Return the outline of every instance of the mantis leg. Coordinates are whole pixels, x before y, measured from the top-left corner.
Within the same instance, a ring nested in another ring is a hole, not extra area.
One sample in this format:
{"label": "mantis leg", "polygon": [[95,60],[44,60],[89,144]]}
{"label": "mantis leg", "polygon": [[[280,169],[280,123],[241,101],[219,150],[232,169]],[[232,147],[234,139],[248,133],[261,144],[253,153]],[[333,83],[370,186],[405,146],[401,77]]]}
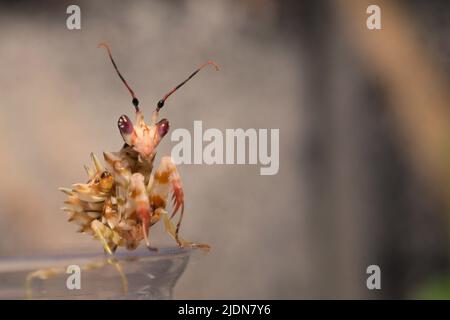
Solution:
{"label": "mantis leg", "polygon": [[176,228],[173,223],[170,219],[168,214],[166,210],[165,210],[161,208],[157,209],[157,211],[160,216],[161,216],[164,223],[165,229],[168,234],[174,239],[175,239],[180,247],[186,248],[199,248],[208,251],[210,250],[210,246],[206,244],[196,243],[189,241],[186,240],[177,235],[176,230]]}
{"label": "mantis leg", "polygon": [[161,163],[151,179],[151,185],[149,184],[148,189],[150,202],[155,211],[159,209],[166,209],[169,193],[172,192],[172,198],[174,207],[170,218],[173,218],[180,208],[180,216],[177,224],[173,232],[173,235],[179,246],[183,246],[179,238],[179,231],[184,211],[184,195],[181,183],[181,180],[175,165],[171,157],[166,156],[161,159]]}

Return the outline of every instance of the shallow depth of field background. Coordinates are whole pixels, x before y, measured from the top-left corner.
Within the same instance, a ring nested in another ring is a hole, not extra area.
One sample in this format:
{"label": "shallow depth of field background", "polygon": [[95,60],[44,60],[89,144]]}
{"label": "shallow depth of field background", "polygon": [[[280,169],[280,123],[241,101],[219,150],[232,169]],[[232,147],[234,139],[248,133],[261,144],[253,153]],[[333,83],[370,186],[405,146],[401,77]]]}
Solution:
{"label": "shallow depth of field background", "polygon": [[[202,120],[204,128],[280,128],[280,170],[276,176],[259,176],[259,165],[184,165],[179,168],[185,188],[186,210],[182,233],[187,239],[209,243],[214,248],[209,255],[192,260],[175,288],[175,298],[396,298],[446,296],[450,291],[449,280],[450,130],[449,80],[450,72],[450,7],[447,1],[375,1],[382,9],[382,31],[366,30],[366,1],[277,1],[273,0],[211,1],[77,1],[82,11],[82,31],[66,30],[66,7],[75,2],[47,0],[34,3],[20,1],[0,6],[0,79],[0,256],[101,251],[100,244],[77,232],[60,210],[64,197],[56,188],[86,180],[82,165],[89,162],[89,152],[116,151],[123,145],[115,122],[123,112],[134,118],[129,95],[113,70],[104,50],[96,47],[101,40],[109,43],[120,69],[137,94],[148,119],[159,98],[203,62],[211,58],[221,66],[221,72],[206,69],[168,100],[160,115],[169,119],[173,128],[193,129],[193,120]],[[366,266],[377,263],[382,269],[382,291],[366,290]],[[152,234],[157,245],[173,244],[160,228]],[[156,160],[171,151],[170,133],[162,143]]]}

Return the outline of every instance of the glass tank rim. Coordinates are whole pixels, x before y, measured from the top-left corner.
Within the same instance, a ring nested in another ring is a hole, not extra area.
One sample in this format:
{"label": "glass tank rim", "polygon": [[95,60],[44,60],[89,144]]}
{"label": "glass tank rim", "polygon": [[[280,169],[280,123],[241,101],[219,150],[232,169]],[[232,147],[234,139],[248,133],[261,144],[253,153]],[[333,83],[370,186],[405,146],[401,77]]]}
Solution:
{"label": "glass tank rim", "polygon": [[0,273],[11,272],[34,269],[38,268],[66,266],[72,264],[81,264],[96,261],[100,261],[108,259],[114,259],[117,261],[131,262],[135,260],[142,261],[166,259],[171,258],[182,257],[190,255],[194,248],[166,247],[162,247],[155,251],[151,251],[144,248],[132,251],[122,250],[117,252],[111,256],[105,253],[99,252],[85,252],[54,254],[30,255],[4,256],[0,257]]}

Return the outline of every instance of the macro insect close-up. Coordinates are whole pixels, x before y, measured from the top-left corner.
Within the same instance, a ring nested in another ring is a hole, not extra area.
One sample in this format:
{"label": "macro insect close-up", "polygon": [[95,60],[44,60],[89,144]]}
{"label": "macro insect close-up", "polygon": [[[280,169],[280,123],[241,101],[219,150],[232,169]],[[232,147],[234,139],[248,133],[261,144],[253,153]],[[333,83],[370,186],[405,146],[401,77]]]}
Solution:
{"label": "macro insect close-up", "polygon": [[[119,117],[117,125],[124,142],[119,152],[104,152],[105,166],[93,152],[91,156],[93,167],[85,166],[88,177],[87,183],[76,183],[70,188],[60,188],[68,197],[62,210],[68,213],[69,219],[79,225],[79,232],[90,234],[101,241],[105,252],[112,255],[118,247],[125,247],[130,250],[136,249],[143,239],[148,249],[158,250],[150,244],[149,230],[152,226],[162,220],[168,233],[176,242],[179,247],[187,247],[209,249],[208,245],[184,240],[179,234],[184,213],[185,203],[181,179],[173,159],[169,156],[163,156],[158,167],[154,171],[154,163],[157,147],[169,130],[169,121],[164,118],[158,121],[160,111],[164,106],[166,101],[171,95],[199,72],[203,68],[211,64],[218,71],[218,66],[212,61],[205,62],[185,80],[171,90],[159,101],[151,116],[151,121],[149,125],[145,123],[144,116],[137,97],[120,72],[112,56],[110,47],[104,42],[98,46],[106,49],[112,64],[121,80],[131,95],[136,117],[134,124],[126,114]],[[170,194],[173,201],[173,210],[171,214],[166,209]],[[178,220],[175,226],[172,220],[178,213]]]}
{"label": "macro insect close-up", "polygon": [[[450,1],[402,0],[115,0],[0,1],[0,137],[2,180],[0,184],[0,299],[184,300],[162,305],[164,317],[204,318],[254,316],[262,318],[275,316],[281,308],[270,299],[450,299],[450,45]],[[148,303],[152,318],[159,307]],[[247,304],[246,299],[270,301]],[[198,304],[188,300],[210,300]]]}

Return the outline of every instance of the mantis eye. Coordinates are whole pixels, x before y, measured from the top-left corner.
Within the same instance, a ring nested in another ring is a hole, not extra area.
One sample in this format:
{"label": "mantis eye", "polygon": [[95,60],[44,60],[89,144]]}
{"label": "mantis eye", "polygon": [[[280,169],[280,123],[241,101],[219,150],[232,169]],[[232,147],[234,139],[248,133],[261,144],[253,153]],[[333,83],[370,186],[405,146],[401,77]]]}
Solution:
{"label": "mantis eye", "polygon": [[118,127],[123,139],[128,145],[132,145],[131,138],[134,128],[133,129],[133,124],[129,118],[125,115],[123,115],[119,118],[118,123]]}
{"label": "mantis eye", "polygon": [[161,138],[165,136],[167,133],[169,129],[169,123],[167,119],[163,119],[156,124],[158,129],[158,133]]}

